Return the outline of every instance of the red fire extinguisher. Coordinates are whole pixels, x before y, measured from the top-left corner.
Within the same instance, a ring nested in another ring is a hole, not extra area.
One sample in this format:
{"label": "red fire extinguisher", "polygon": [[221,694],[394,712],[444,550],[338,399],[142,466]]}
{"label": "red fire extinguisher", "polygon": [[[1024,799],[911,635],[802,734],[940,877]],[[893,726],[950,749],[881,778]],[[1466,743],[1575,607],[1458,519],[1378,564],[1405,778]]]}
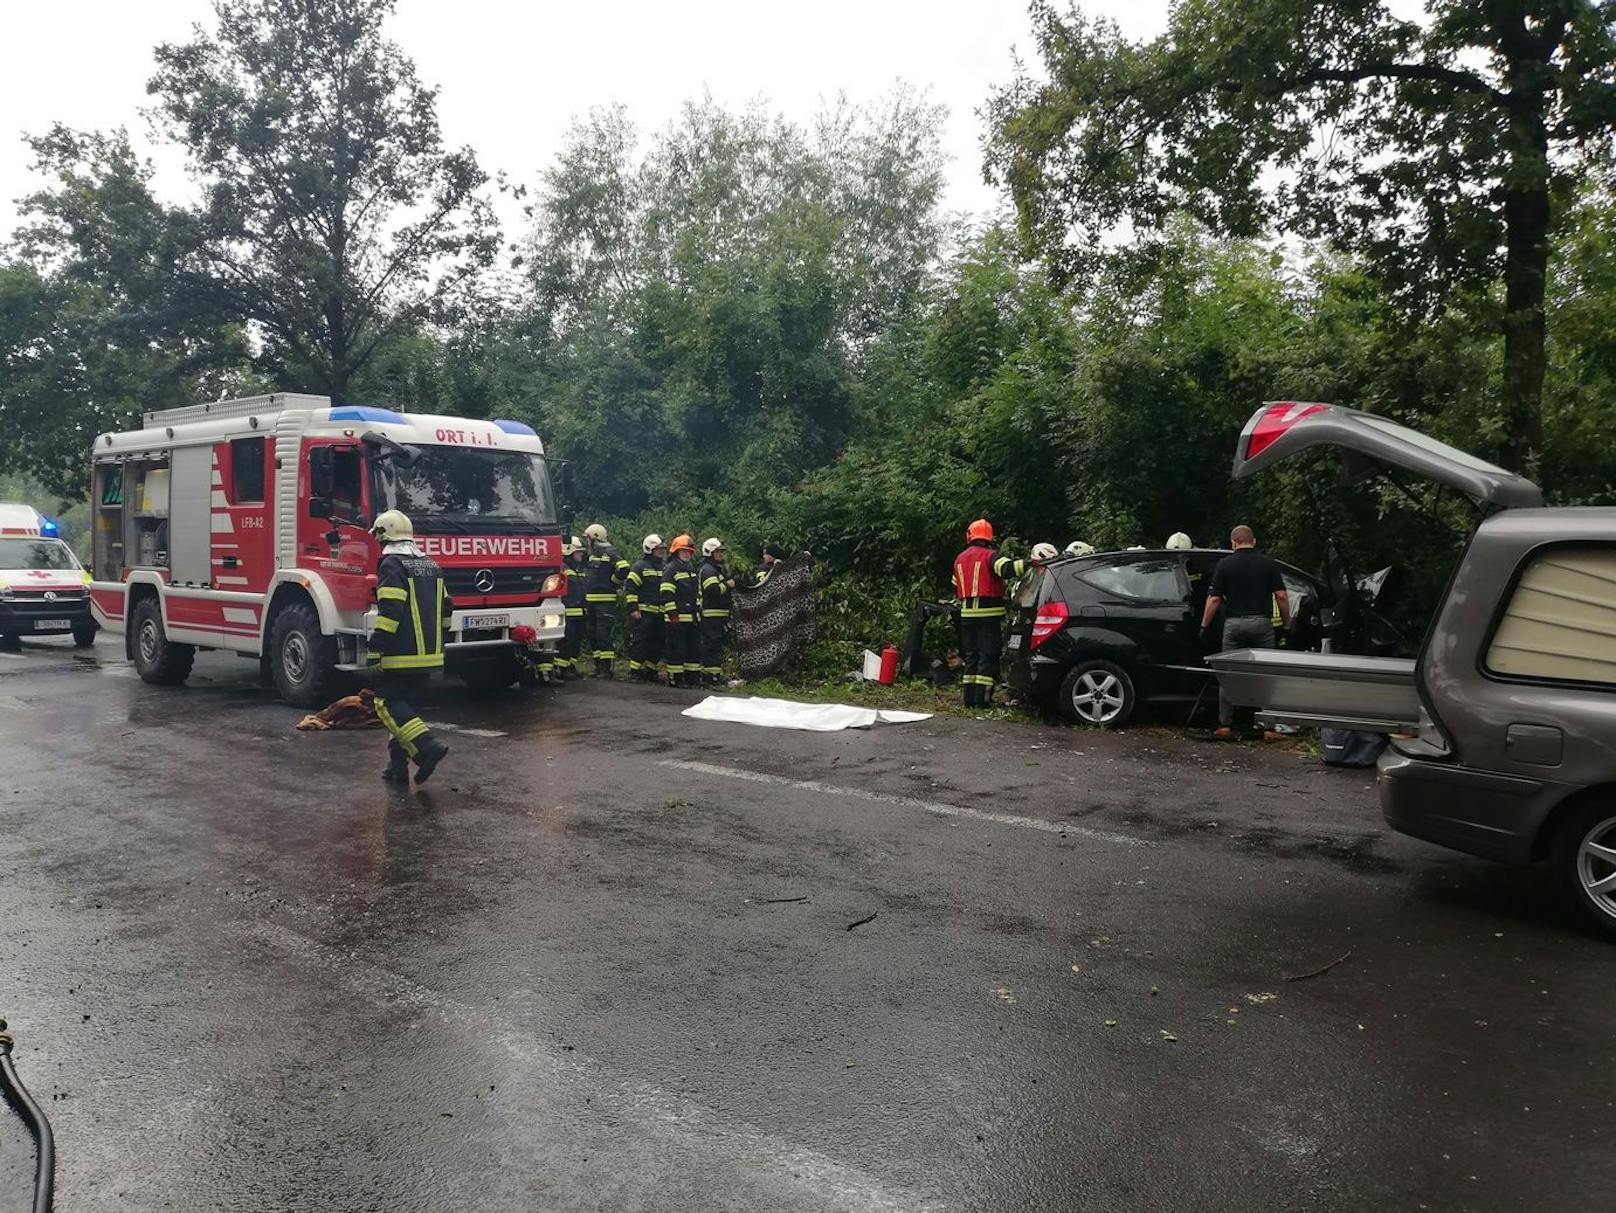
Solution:
{"label": "red fire extinguisher", "polygon": [[882,685],[894,685],[896,680],[899,662],[899,650],[894,646],[888,643],[882,650],[878,680]]}

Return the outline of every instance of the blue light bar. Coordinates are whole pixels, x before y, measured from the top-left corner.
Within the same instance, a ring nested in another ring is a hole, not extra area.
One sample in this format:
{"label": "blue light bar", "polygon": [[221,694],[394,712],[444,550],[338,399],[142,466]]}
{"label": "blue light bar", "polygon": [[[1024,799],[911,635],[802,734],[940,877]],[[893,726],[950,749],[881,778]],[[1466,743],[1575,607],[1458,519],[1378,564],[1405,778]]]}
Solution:
{"label": "blue light bar", "polygon": [[400,414],[392,410],[367,406],[349,406],[331,407],[328,419],[334,422],[367,422],[402,425],[407,424],[406,419]]}
{"label": "blue light bar", "polygon": [[59,537],[59,524],[57,520],[41,515],[40,532],[41,537]]}
{"label": "blue light bar", "polygon": [[518,421],[503,419],[495,419],[494,424],[504,432],[510,434],[537,437],[533,428],[526,424]]}

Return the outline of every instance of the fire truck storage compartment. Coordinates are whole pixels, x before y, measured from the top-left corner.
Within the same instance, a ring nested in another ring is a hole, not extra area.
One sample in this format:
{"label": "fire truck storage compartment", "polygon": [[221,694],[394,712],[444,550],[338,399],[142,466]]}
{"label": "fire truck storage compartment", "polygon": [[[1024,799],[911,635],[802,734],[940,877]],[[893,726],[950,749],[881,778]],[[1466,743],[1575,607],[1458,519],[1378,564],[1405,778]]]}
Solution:
{"label": "fire truck storage compartment", "polygon": [[120,580],[125,562],[124,511],[124,464],[107,462],[98,464],[95,468],[93,530],[91,561],[93,578],[102,581]]}
{"label": "fire truck storage compartment", "polygon": [[[127,568],[167,568],[169,561],[169,543],[170,487],[168,459],[164,456],[132,459],[122,463],[122,510],[125,515],[122,559]],[[122,572],[118,569],[108,580],[115,580]]]}
{"label": "fire truck storage compartment", "polygon": [[211,446],[189,446],[174,449],[171,454],[170,515],[170,558],[171,581],[176,584],[206,585],[211,581],[212,473],[213,452]]}

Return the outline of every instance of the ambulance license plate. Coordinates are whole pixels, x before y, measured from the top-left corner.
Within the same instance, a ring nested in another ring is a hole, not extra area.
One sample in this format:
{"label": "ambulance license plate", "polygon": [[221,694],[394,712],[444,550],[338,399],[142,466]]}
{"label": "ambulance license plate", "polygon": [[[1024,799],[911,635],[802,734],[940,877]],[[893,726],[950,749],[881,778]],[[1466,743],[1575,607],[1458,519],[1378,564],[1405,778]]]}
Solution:
{"label": "ambulance license plate", "polygon": [[461,620],[461,631],[472,630],[484,630],[509,628],[511,624],[511,616],[507,613],[465,614]]}
{"label": "ambulance license plate", "polygon": [[34,620],[34,629],[40,631],[63,631],[70,630],[72,626],[72,621],[65,619]]}

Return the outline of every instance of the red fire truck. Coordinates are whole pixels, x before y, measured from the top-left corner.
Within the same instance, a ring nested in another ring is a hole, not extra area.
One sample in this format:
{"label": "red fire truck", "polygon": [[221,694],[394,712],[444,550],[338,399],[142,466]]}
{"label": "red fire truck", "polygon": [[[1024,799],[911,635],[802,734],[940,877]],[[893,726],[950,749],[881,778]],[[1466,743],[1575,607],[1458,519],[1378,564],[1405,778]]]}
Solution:
{"label": "red fire truck", "polygon": [[562,521],[543,443],[521,422],[398,413],[384,408],[338,405],[319,395],[275,394],[146,413],[142,430],[99,435],[93,452],[91,600],[96,623],[125,637],[125,650],[146,682],[174,685],[187,679],[198,649],[225,649],[256,658],[285,701],[306,708],[334,698],[339,671],[360,664],[372,621],[378,552],[368,522],[385,509],[402,509],[414,522],[418,546],[442,565],[455,608],[446,650],[448,668],[476,688],[508,687],[521,674],[511,628],[531,626],[539,650],[554,650],[563,634]]}

